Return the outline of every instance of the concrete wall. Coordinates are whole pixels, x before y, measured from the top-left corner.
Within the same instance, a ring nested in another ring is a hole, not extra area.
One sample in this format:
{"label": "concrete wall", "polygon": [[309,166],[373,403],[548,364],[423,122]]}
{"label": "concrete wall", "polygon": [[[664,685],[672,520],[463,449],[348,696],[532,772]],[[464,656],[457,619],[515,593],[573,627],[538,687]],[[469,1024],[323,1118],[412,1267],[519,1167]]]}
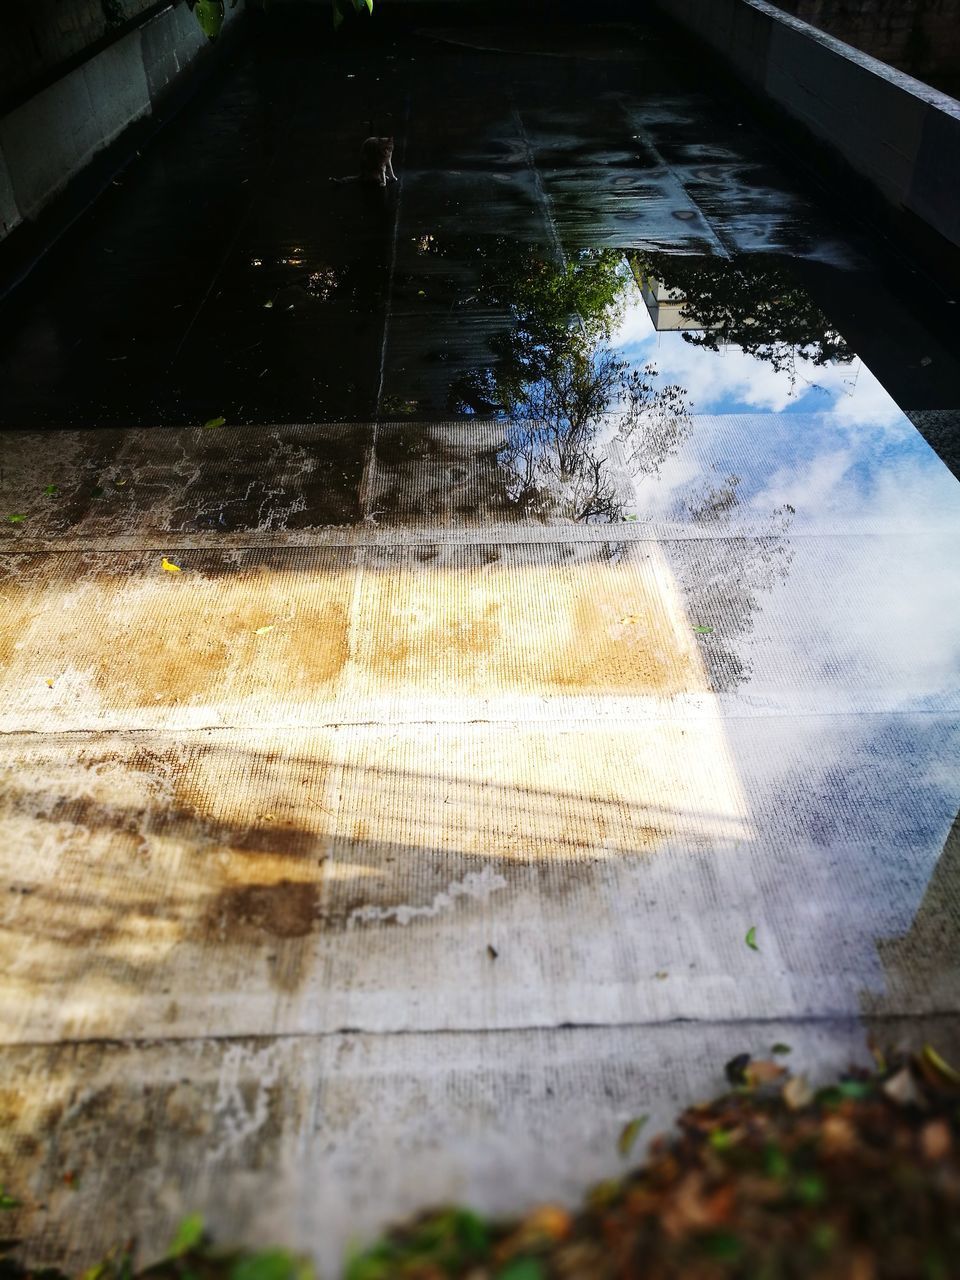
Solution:
{"label": "concrete wall", "polygon": [[716,52],[748,87],[765,101],[782,110],[819,143],[828,148],[884,198],[896,212],[909,215],[960,250],[960,103],[760,0],[657,0],[659,7]]}
{"label": "concrete wall", "polygon": [[960,0],[775,0],[779,7],[870,54],[938,87],[946,87],[937,81],[960,82]]}
{"label": "concrete wall", "polygon": [[0,0],[0,94],[5,98],[15,93],[23,97],[42,80],[49,80],[54,70],[71,59],[75,59],[124,23],[137,19],[149,8],[156,7],[155,0]]}
{"label": "concrete wall", "polygon": [[[35,218],[99,152],[116,140],[130,125],[151,115],[176,79],[211,47],[185,4],[168,7],[8,113],[0,121],[0,240],[25,220]],[[227,23],[239,20],[242,8],[226,11]]]}

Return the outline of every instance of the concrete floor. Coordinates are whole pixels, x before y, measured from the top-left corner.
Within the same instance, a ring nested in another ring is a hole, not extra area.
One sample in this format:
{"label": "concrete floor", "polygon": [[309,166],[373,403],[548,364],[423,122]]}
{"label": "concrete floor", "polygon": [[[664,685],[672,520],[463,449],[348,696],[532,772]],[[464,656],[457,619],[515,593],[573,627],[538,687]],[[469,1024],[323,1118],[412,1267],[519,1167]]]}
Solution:
{"label": "concrete floor", "polygon": [[[579,1192],[617,1169],[616,1134],[633,1114],[651,1113],[650,1136],[682,1105],[722,1087],[725,1060],[787,1041],[793,1065],[819,1075],[866,1056],[866,1033],[958,1051],[960,485],[903,411],[954,448],[960,384],[944,299],[896,286],[867,239],[834,222],[728,99],[711,97],[657,32],[619,29],[564,35],[459,31],[332,58],[271,47],[208,90],[9,304],[4,315],[0,628],[0,1012],[3,1181],[25,1204],[13,1221],[31,1259],[80,1266],[134,1233],[152,1258],[184,1212],[203,1211],[218,1237],[302,1247],[333,1272],[345,1246],[397,1215],[456,1197],[496,1212]],[[577,465],[551,467],[551,437],[510,415],[451,413],[464,385],[490,389],[524,317],[497,286],[517,244],[534,263],[567,269],[588,250],[662,251],[730,262],[744,280],[776,263],[853,348],[842,363],[780,365],[727,343],[714,352],[655,326],[625,264],[606,347],[686,394],[651,404],[631,435],[617,396],[598,408]],[[396,129],[399,188],[381,194],[326,181],[350,168],[361,106]],[[601,475],[603,512],[584,515],[583,493]]]}

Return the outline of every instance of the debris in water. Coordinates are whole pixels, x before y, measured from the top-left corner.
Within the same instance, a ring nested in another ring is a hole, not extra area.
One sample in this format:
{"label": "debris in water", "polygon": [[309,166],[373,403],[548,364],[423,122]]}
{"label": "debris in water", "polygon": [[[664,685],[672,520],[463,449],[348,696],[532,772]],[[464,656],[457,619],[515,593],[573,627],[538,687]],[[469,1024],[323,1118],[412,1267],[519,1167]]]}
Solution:
{"label": "debris in water", "polygon": [[260,627],[255,630],[255,634],[258,636],[266,635],[274,630],[274,624],[271,624]]}
{"label": "debris in water", "polygon": [[225,417],[220,416],[207,420],[203,425],[204,429],[212,429],[221,427],[225,425],[226,421]]}
{"label": "debris in water", "polygon": [[748,930],[745,937],[745,942],[748,947],[755,951],[760,951],[756,939],[756,926],[751,926]]}
{"label": "debris in water", "polygon": [[180,566],[171,561],[165,556],[162,559],[162,569],[167,572],[174,573],[178,573],[182,571]]}

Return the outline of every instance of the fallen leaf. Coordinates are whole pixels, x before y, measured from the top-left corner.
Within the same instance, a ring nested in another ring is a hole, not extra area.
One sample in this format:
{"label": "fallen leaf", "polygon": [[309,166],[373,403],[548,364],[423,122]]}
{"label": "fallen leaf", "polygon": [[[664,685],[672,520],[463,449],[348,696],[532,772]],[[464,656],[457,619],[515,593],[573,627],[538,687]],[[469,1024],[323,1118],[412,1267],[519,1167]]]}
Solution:
{"label": "fallen leaf", "polygon": [[183,1219],[179,1225],[170,1246],[167,1257],[174,1258],[181,1256],[189,1252],[202,1242],[204,1234],[204,1221],[202,1215],[194,1214]]}
{"label": "fallen leaf", "polygon": [[946,1084],[954,1088],[960,1088],[960,1073],[939,1054],[932,1045],[926,1044],[919,1055],[920,1064],[926,1074],[933,1077],[933,1082],[942,1085]]}
{"label": "fallen leaf", "polygon": [[207,420],[203,425],[204,429],[212,429],[221,427],[225,425],[226,421],[225,417],[220,416]]}
{"label": "fallen leaf", "polygon": [[23,523],[26,518],[25,514],[19,513],[12,513],[7,516],[8,523],[15,524]]}
{"label": "fallen leaf", "polygon": [[639,619],[637,615],[626,615],[620,619],[621,625],[634,625],[638,623]]}
{"label": "fallen leaf", "polygon": [[47,678],[46,681],[47,687],[53,688],[55,682],[53,678]]}
{"label": "fallen leaf", "polygon": [[545,1272],[541,1263],[533,1258],[519,1258],[509,1263],[498,1272],[498,1280],[543,1280]]}
{"label": "fallen leaf", "polygon": [[264,308],[269,309],[273,308],[274,304],[272,300],[269,300],[263,304]]}
{"label": "fallen leaf", "polygon": [[772,1046],[771,1052],[778,1055],[786,1055],[791,1053],[791,1045],[779,1042]]}
{"label": "fallen leaf", "polygon": [[617,1150],[622,1158],[628,1157],[640,1133],[649,1120],[649,1116],[645,1114],[630,1120],[622,1129],[617,1142]]}
{"label": "fallen leaf", "polygon": [[270,633],[274,628],[274,624],[270,624],[256,629],[255,634],[260,636]]}
{"label": "fallen leaf", "polygon": [[127,479],[118,479],[114,481],[114,482],[117,487],[124,487],[127,483]]}
{"label": "fallen leaf", "polygon": [[162,570],[172,573],[178,573],[182,571],[180,566],[170,561],[164,556],[162,559]]}
{"label": "fallen leaf", "polygon": [[487,944],[487,953],[490,959],[493,960],[497,959],[499,953],[497,949],[491,944]]}
{"label": "fallen leaf", "polygon": [[559,1206],[547,1204],[536,1208],[524,1221],[522,1227],[524,1234],[531,1237],[561,1240],[569,1235],[572,1225],[571,1215],[567,1210]]}
{"label": "fallen leaf", "polygon": [[783,1100],[791,1110],[799,1110],[809,1106],[815,1096],[813,1090],[805,1076],[801,1075],[791,1078],[784,1086],[782,1092]]}
{"label": "fallen leaf", "polygon": [[0,1209],[11,1210],[21,1207],[21,1202],[7,1192],[4,1187],[0,1184]]}
{"label": "fallen leaf", "polygon": [[751,926],[748,930],[745,936],[745,945],[755,951],[760,951],[756,939],[756,926]]}
{"label": "fallen leaf", "polygon": [[59,492],[59,487],[54,484],[46,485],[43,491],[46,494],[50,496],[58,496]]}
{"label": "fallen leaf", "polygon": [[750,1054],[740,1054],[726,1063],[724,1069],[727,1080],[734,1086],[740,1086],[746,1083],[746,1072],[751,1060]]}
{"label": "fallen leaf", "polygon": [[925,1105],[924,1100],[917,1086],[917,1082],[909,1066],[905,1066],[884,1082],[882,1090],[886,1097],[898,1105],[903,1106],[920,1106]]}
{"label": "fallen leaf", "polygon": [[754,1085],[761,1085],[777,1081],[787,1074],[786,1068],[775,1062],[766,1060],[751,1061],[745,1072],[748,1082]]}
{"label": "fallen leaf", "polygon": [[697,634],[712,634],[713,630],[712,626],[696,626],[693,631]]}
{"label": "fallen leaf", "polygon": [[669,975],[668,971],[658,971],[654,974],[655,979],[662,981],[667,979]]}
{"label": "fallen leaf", "polygon": [[950,1153],[952,1145],[952,1137],[950,1127],[943,1118],[929,1121],[924,1127],[920,1134],[921,1148],[925,1159],[931,1162],[936,1162],[942,1160]]}

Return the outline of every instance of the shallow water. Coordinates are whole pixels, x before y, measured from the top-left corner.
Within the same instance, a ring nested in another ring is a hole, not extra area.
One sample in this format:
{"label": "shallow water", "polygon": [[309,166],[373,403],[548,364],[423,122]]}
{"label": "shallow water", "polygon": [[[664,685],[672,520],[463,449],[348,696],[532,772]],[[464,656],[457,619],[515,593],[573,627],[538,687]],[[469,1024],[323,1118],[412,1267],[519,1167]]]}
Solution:
{"label": "shallow water", "polygon": [[[303,1247],[334,1269],[345,1243],[428,1203],[462,1198],[494,1213],[546,1198],[570,1199],[616,1168],[615,1137],[630,1116],[649,1111],[651,1136],[683,1104],[723,1087],[722,1062],[784,1040],[813,1075],[864,1057],[867,1025],[883,1039],[957,1041],[960,484],[954,475],[959,377],[950,300],[824,206],[755,124],[657,31],[616,27],[585,31],[447,30],[369,48],[272,41],[206,89],[3,307],[3,522],[0,526],[0,729],[5,735],[0,832],[0,1028],[8,1089],[2,1138],[33,1259],[86,1265],[135,1224],[148,1257],[160,1252],[181,1213],[202,1210],[220,1237]],[[396,133],[398,185],[383,192],[328,181],[351,170],[369,116]]]}

